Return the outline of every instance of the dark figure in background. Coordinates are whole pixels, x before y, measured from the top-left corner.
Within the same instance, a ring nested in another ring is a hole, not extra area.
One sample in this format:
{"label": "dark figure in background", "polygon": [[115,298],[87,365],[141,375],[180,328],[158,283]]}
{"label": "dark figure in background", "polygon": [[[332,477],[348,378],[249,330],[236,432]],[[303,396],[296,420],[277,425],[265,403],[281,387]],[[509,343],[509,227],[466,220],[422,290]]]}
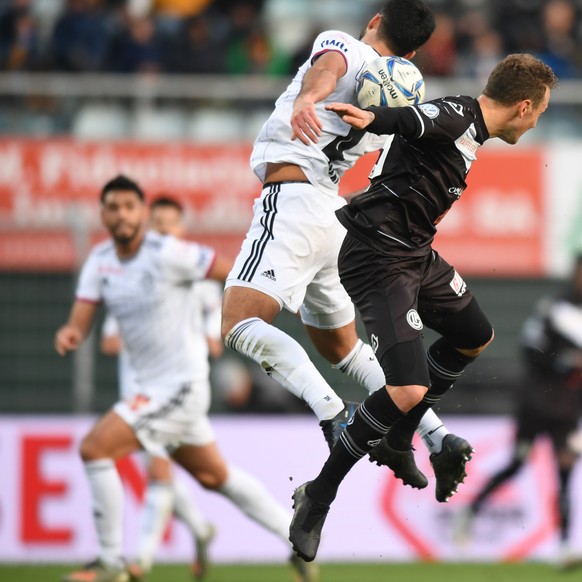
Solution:
{"label": "dark figure in background", "polygon": [[467,540],[471,532],[472,521],[481,510],[493,492],[518,473],[528,458],[537,438],[546,434],[550,439],[554,450],[558,481],[558,507],[560,536],[562,548],[561,567],[568,568],[582,565],[580,553],[576,559],[569,546],[570,506],[569,484],[574,466],[579,456],[580,448],[576,441],[578,425],[582,410],[582,253],[577,257],[570,286],[563,293],[551,298],[546,298],[539,302],[534,312],[525,322],[521,339],[521,345],[525,366],[525,374],[515,412],[516,429],[512,456],[508,463],[488,480],[469,507],[456,516],[455,538],[459,543]]}

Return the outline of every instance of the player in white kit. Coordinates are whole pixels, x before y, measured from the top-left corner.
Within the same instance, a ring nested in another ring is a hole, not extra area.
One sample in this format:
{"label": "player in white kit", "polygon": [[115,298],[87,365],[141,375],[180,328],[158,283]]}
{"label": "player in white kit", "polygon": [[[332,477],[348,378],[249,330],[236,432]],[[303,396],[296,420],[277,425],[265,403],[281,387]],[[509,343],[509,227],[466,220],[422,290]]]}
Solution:
{"label": "player in white kit", "polygon": [[[112,238],[93,248],[81,271],[75,300],[68,321],[55,335],[55,349],[62,355],[78,348],[89,332],[101,302],[117,320],[123,342],[136,375],[139,392],[131,401],[120,401],[96,423],[82,442],[80,451],[91,489],[94,519],[100,550],[97,561],[63,578],[68,582],[126,582],[131,578],[122,557],[123,488],[115,466],[116,460],[143,448],[151,455],[172,457],[202,485],[226,496],[251,518],[278,535],[289,549],[288,533],[291,516],[258,481],[243,471],[227,464],[219,452],[207,414],[210,402],[207,357],[196,357],[197,343],[205,340],[192,333],[192,303],[191,286],[195,281],[206,278],[224,280],[231,264],[209,247],[146,231],[148,211],[141,188],[126,177],[118,176],[104,186],[101,195],[101,219]],[[302,561],[293,560],[292,564],[304,582],[315,581],[315,571]]]}
{"label": "player in white kit", "polygon": [[[147,455],[147,468],[148,478],[140,524],[136,557],[127,567],[136,579],[140,573],[151,570],[155,555],[172,512],[184,524],[192,536],[195,550],[195,557],[191,567],[193,576],[197,579],[203,579],[208,572],[209,562],[208,548],[215,535],[215,527],[203,515],[184,482],[174,477],[171,463],[167,457]],[[218,281],[204,280],[195,283],[192,288],[193,320],[193,333],[200,338],[205,337],[207,342],[198,342],[196,357],[204,357],[204,350],[214,358],[219,357],[224,349],[220,336],[220,313],[223,287]],[[109,313],[103,323],[101,337],[101,348],[104,353],[118,357],[118,373],[121,400],[131,400],[140,392],[129,360],[129,356],[121,341],[117,320]],[[183,207],[175,198],[160,195],[150,203],[150,228],[161,234],[170,234],[178,238],[184,237]]]}
{"label": "player in white kit", "polygon": [[[282,308],[300,314],[309,336],[322,356],[336,368],[347,374],[372,393],[386,384],[385,375],[370,346],[357,337],[354,306],[338,278],[337,256],[346,231],[334,214],[346,201],[338,195],[338,184],[342,175],[362,154],[382,148],[387,138],[354,130],[324,106],[332,102],[357,103],[356,83],[367,62],[381,55],[396,55],[411,59],[418,48],[428,40],[435,27],[434,17],[422,0],[390,0],[370,21],[359,40],[339,31],[322,32],[315,40],[310,58],[303,64],[287,89],[276,102],[275,109],[256,139],[251,157],[251,166],[264,185],[261,196],[254,203],[254,217],[235,264],[228,277],[223,302],[223,336],[227,345],[259,363],[266,372],[294,394],[307,402],[318,418],[328,444],[332,448],[355,409],[354,403],[344,403],[319,373],[300,344],[272,324]],[[421,489],[429,482],[416,466],[411,449],[401,451],[383,450],[382,460],[405,483]],[[429,409],[417,430],[429,450],[433,455],[442,453],[442,440],[449,433],[434,412]],[[464,472],[466,457],[453,452],[456,474]],[[458,484],[451,476],[436,474],[437,479],[453,488]],[[372,449],[370,458],[379,461]]]}

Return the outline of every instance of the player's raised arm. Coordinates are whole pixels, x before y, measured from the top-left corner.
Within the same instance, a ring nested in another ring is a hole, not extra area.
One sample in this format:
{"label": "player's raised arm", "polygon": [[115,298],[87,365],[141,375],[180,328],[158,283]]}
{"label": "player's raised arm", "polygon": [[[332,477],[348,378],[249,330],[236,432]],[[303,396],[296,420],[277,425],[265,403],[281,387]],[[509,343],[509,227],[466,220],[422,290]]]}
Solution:
{"label": "player's raised arm", "polygon": [[229,273],[232,268],[233,263],[231,259],[229,259],[223,255],[217,253],[210,269],[207,274],[207,278],[221,282],[225,281]]}
{"label": "player's raised arm", "polygon": [[54,344],[57,353],[62,356],[69,352],[78,349],[88,334],[91,328],[98,307],[98,303],[89,302],[78,300],[73,305],[69,318],[67,323],[58,329],[55,335]]}
{"label": "player's raised arm", "polygon": [[345,103],[332,103],[326,106],[326,109],[334,112],[346,123],[357,129],[364,129],[373,122],[375,118],[375,114],[370,111],[361,109],[353,105]]}
{"label": "player's raised arm", "polygon": [[306,145],[317,143],[323,126],[316,113],[315,104],[323,100],[335,90],[338,80],[346,73],[347,67],[344,57],[336,51],[330,51],[320,55],[304,76],[302,82],[302,87],[295,101],[291,119],[292,135],[292,140],[298,139]]}

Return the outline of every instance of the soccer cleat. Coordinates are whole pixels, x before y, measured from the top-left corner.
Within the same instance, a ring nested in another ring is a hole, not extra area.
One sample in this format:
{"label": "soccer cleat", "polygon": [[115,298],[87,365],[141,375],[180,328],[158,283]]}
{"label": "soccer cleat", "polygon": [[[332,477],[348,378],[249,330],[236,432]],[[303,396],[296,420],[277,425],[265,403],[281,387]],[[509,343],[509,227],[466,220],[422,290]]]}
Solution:
{"label": "soccer cleat", "polygon": [[129,582],[130,576],[125,567],[120,567],[108,564],[98,559],[84,566],[80,569],[72,572],[62,578],[62,582]]}
{"label": "soccer cleat", "polygon": [[195,540],[196,554],[196,558],[192,565],[192,574],[195,580],[201,580],[205,578],[208,572],[209,566],[209,546],[214,539],[216,534],[216,527],[212,524],[208,524],[208,533],[204,536],[196,536]]}
{"label": "soccer cleat", "polygon": [[310,482],[306,482],[295,490],[292,497],[294,502],[293,507],[295,511],[290,526],[290,534],[289,538],[292,544],[293,549],[299,557],[308,562],[312,562],[316,556],[321,537],[321,532],[330,507],[328,504],[316,501],[311,499],[306,492],[306,488]]}
{"label": "soccer cleat", "polygon": [[369,453],[369,458],[370,462],[375,462],[379,467],[384,465],[390,468],[398,479],[401,479],[404,484],[419,489],[425,488],[428,484],[428,480],[424,474],[418,469],[414,459],[413,448],[406,451],[399,451],[394,449],[388,444],[386,435]]}
{"label": "soccer cleat", "polygon": [[458,485],[463,482],[467,474],[465,470],[466,464],[472,457],[474,451],[469,442],[464,439],[453,434],[447,434],[443,440],[441,453],[434,453],[430,455],[430,462],[434,470],[436,481],[436,499],[440,502],[445,502],[457,491]]}
{"label": "soccer cleat", "polygon": [[313,562],[307,562],[295,554],[293,553],[289,559],[289,562],[295,573],[295,578],[296,582],[318,582],[319,578],[319,567],[317,563]]}
{"label": "soccer cleat", "polygon": [[344,401],[344,409],[333,418],[334,419],[320,421],[320,426],[324,434],[325,439],[331,451],[339,439],[342,432],[346,427],[359,405],[358,402]]}
{"label": "soccer cleat", "polygon": [[148,575],[149,569],[144,566],[140,561],[136,561],[128,564],[127,569],[129,576],[130,582],[144,582]]}

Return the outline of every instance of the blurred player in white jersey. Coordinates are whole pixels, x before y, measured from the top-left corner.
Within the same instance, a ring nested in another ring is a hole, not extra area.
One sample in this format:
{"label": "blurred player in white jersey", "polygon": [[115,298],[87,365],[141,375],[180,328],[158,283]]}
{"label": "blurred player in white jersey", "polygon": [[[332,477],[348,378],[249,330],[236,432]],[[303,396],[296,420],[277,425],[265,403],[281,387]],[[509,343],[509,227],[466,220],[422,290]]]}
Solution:
{"label": "blurred player in white jersey", "polygon": [[[372,393],[386,384],[386,378],[370,345],[364,343],[357,337],[354,307],[339,278],[336,259],[346,231],[335,217],[335,211],[347,203],[338,194],[338,183],[345,170],[349,168],[365,153],[380,149],[386,143],[386,136],[376,136],[353,129],[325,108],[328,103],[340,101],[356,104],[356,81],[367,63],[381,55],[396,55],[410,59],[432,34],[435,24],[433,14],[422,0],[390,0],[368,23],[359,40],[339,31],[324,31],[315,40],[310,58],[302,65],[257,137],[251,157],[251,166],[264,185],[261,197],[255,201],[253,220],[235,264],[227,279],[223,305],[223,336],[228,346],[259,363],[267,373],[295,395],[305,400],[318,418],[328,445],[332,448],[355,408],[355,403],[344,403],[318,372],[301,345],[272,324],[283,308],[300,314],[309,336],[321,355]],[[372,450],[370,458],[391,468],[404,483],[421,489],[429,483],[416,466],[411,449],[393,450],[382,443],[384,449],[381,459]],[[449,433],[433,410],[428,410],[419,427],[419,433],[431,454],[441,454],[443,438]],[[465,455],[458,454],[452,459],[456,474],[464,473]],[[436,474],[437,481],[451,491],[456,485],[451,476]]]}
{"label": "blurred player in white jersey", "polygon": [[[170,460],[165,456],[147,455],[148,482],[140,526],[138,548],[135,562],[128,567],[130,572],[149,571],[171,512],[187,527],[193,538],[195,549],[195,559],[192,564],[192,574],[197,579],[204,579],[208,570],[208,547],[215,534],[215,526],[206,520],[195,503],[188,489],[182,481],[174,478]],[[206,337],[209,352],[212,358],[218,358],[224,349],[220,336],[220,313],[222,294],[222,285],[216,281],[204,280],[195,283],[192,288],[193,314],[193,324],[195,332]],[[117,320],[109,313],[102,326],[101,349],[105,354],[118,356],[120,398],[128,401],[140,392],[127,353],[122,344]],[[161,234],[169,234],[179,238],[184,237],[183,208],[179,200],[166,196],[159,196],[150,203],[150,226]],[[171,500],[166,493],[168,488],[172,489]]]}
{"label": "blurred player in white jersey", "polygon": [[[155,457],[172,457],[203,486],[227,497],[252,519],[280,537],[286,547],[291,548],[287,538],[291,515],[256,479],[240,469],[227,464],[218,449],[208,415],[210,396],[206,342],[202,334],[192,334],[192,283],[205,278],[223,281],[232,264],[208,247],[147,231],[148,211],[141,188],[130,179],[119,175],[104,186],[101,193],[101,219],[111,238],[93,248],[81,271],[75,300],[67,323],[55,333],[55,348],[61,356],[79,347],[89,332],[101,302],[118,322],[122,341],[136,375],[138,392],[132,400],[119,402],[97,422],[82,441],[80,451],[91,490],[94,518],[100,550],[97,560],[63,578],[67,582],[127,582],[131,578],[122,556],[123,489],[115,464],[116,460],[142,448]],[[292,557],[291,562],[303,582],[316,581],[316,570]],[[166,508],[171,509],[172,488],[164,487],[158,493],[166,496]],[[143,572],[134,572],[131,579],[138,579]]]}

